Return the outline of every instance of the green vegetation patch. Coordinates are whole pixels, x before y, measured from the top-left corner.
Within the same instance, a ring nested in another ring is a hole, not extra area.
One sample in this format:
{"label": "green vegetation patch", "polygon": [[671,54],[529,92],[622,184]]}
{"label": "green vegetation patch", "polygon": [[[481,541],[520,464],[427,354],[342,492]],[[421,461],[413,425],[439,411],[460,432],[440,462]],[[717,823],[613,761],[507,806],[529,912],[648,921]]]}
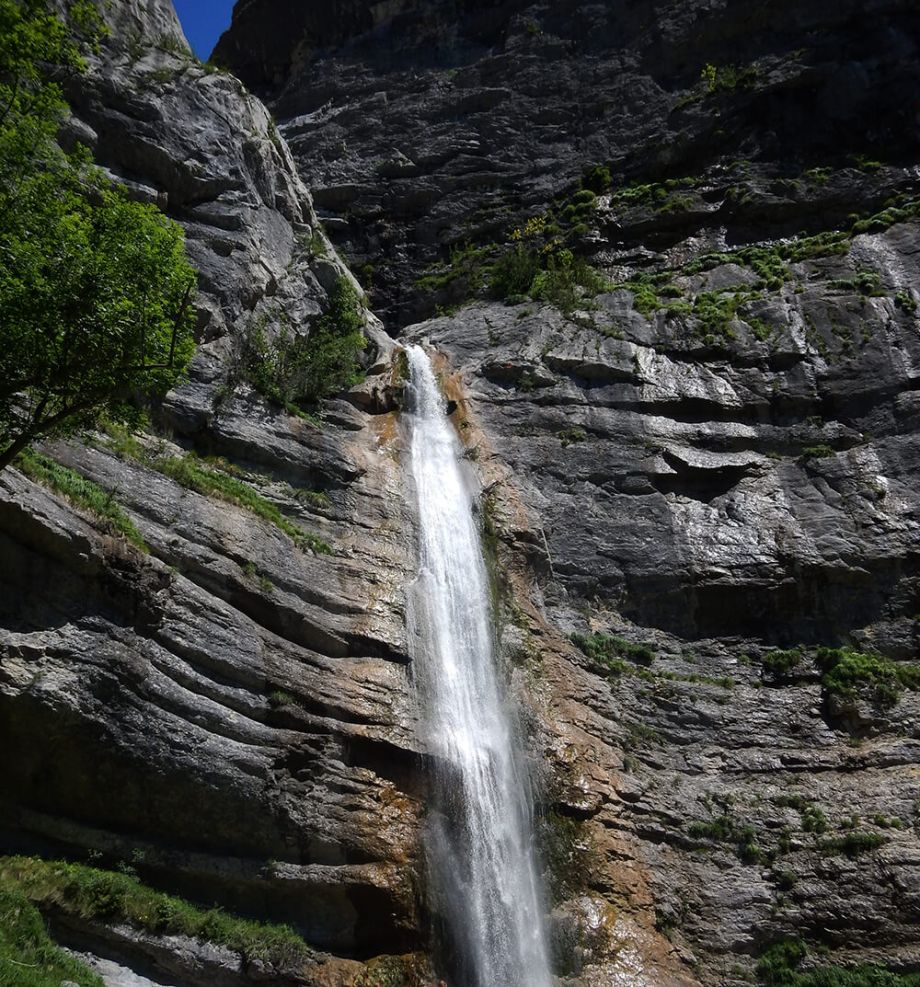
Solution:
{"label": "green vegetation patch", "polygon": [[648,666],[654,661],[655,653],[649,645],[632,643],[622,638],[601,633],[593,633],[589,634],[573,633],[571,637],[572,642],[591,660],[614,674],[622,674],[626,669],[623,658],[633,663]]}
{"label": "green vegetation patch", "polygon": [[828,282],[828,287],[845,292],[857,293],[869,297],[884,297],[886,293],[881,287],[881,278],[877,271],[861,270],[852,277],[832,280]]}
{"label": "green vegetation patch", "polygon": [[277,315],[282,324],[274,336],[270,337],[266,331],[268,313],[250,325],[242,357],[242,369],[253,386],[267,398],[295,414],[302,414],[304,408],[314,406],[322,400],[359,383],[364,378],[360,358],[368,343],[363,333],[364,323],[357,293],[349,280],[343,276],[338,279],[330,297],[328,310],[311,323],[308,336],[293,332],[284,320],[283,312]]}
{"label": "green vegetation patch", "polygon": [[771,651],[762,660],[764,673],[775,679],[787,678],[797,669],[813,660],[821,676],[821,682],[826,694],[850,700],[860,694],[867,695],[884,705],[894,705],[904,690],[920,691],[920,665],[895,662],[880,654],[872,652],[860,652],[848,647],[834,648],[820,647],[811,656],[801,647],[796,649]]}
{"label": "green vegetation patch", "polygon": [[743,307],[764,297],[760,290],[741,285],[706,291],[684,291],[669,281],[674,272],[649,276],[642,276],[611,286],[615,289],[626,289],[632,293],[636,310],[647,317],[657,311],[664,311],[668,317],[684,316],[694,320],[693,332],[709,345],[720,339],[733,339],[736,335],[734,325],[736,319],[745,322],[759,339],[767,339],[773,330],[768,324],[743,313]]}
{"label": "green vegetation patch", "polygon": [[920,987],[920,972],[898,973],[876,965],[865,965],[853,967],[826,966],[802,971],[798,969],[809,953],[804,941],[795,939],[782,941],[771,946],[761,955],[756,968],[759,981],[767,987]]}
{"label": "green vegetation patch", "polygon": [[551,249],[524,243],[518,243],[500,257],[492,267],[488,287],[493,297],[510,301],[528,297],[554,306],[566,313],[571,313],[589,296],[593,296],[610,286],[598,270],[567,248]]}
{"label": "green vegetation patch", "polygon": [[[225,946],[241,953],[246,961],[258,960],[278,966],[300,965],[312,957],[312,949],[288,926],[265,924],[232,916],[217,908],[202,909],[183,900],[151,889],[129,874],[111,872],[77,864],[18,856],[0,858],[0,890],[25,898],[40,907],[49,907],[75,917],[106,922],[126,922],[134,927],[160,935],[180,934],[206,942]],[[98,987],[99,980],[71,977],[86,987]],[[53,987],[59,987],[60,976]],[[0,930],[0,943],[5,933]]]}
{"label": "green vegetation patch", "polygon": [[808,446],[803,448],[800,455],[801,461],[806,462],[818,459],[830,458],[836,454],[834,449],[826,444],[817,444],[819,445]]}
{"label": "green vegetation patch", "polygon": [[822,683],[827,692],[845,698],[851,698],[862,692],[867,692],[884,705],[895,705],[903,690],[920,691],[920,666],[897,663],[880,654],[859,652],[849,648],[819,648],[816,654],[816,661],[823,674]]}
{"label": "green vegetation patch", "polygon": [[71,981],[83,987],[103,987],[103,980],[86,965],[55,945],[51,940],[38,910],[16,886],[0,879],[0,986],[5,987],[59,987],[63,981]]}
{"label": "green vegetation patch", "polygon": [[920,215],[920,199],[909,199],[898,202],[871,216],[855,221],[851,229],[853,235],[870,232],[880,232],[899,222],[903,222]]}
{"label": "green vegetation patch", "polygon": [[212,468],[192,453],[182,456],[170,456],[154,458],[149,465],[186,488],[206,496],[216,497],[243,508],[272,524],[291,538],[298,548],[311,550],[321,554],[331,554],[332,550],[328,544],[317,536],[305,531],[286,517],[275,504],[263,497],[250,486],[224,471]]}
{"label": "green vegetation patch", "polygon": [[689,176],[684,178],[669,179],[659,183],[636,183],[618,189],[611,194],[611,207],[625,209],[640,207],[649,208],[664,214],[675,212],[684,211],[692,206],[694,200],[687,193],[699,185],[702,181],[701,177]]}
{"label": "green vegetation patch", "polygon": [[456,287],[461,294],[471,296],[479,293],[484,287],[487,274],[491,264],[500,249],[496,243],[477,245],[467,242],[452,246],[449,260],[445,263],[433,264],[415,283],[416,287],[432,292],[443,291]]}
{"label": "green vegetation patch", "polygon": [[805,658],[804,648],[783,650],[775,649],[766,654],[762,659],[762,669],[770,677],[780,679],[789,676],[792,671],[801,665]]}
{"label": "green vegetation patch", "polygon": [[20,452],[15,462],[15,467],[32,479],[62,495],[74,505],[88,510],[98,518],[113,532],[122,536],[142,551],[148,551],[139,530],[118,503],[112,491],[107,491],[89,479],[43,454],[29,448]]}
{"label": "green vegetation patch", "polygon": [[575,250],[597,208],[597,195],[609,187],[611,176],[607,166],[598,166],[587,171],[577,189],[567,197],[557,199],[545,213],[532,216],[521,226],[510,230],[504,243],[492,243],[455,245],[447,262],[432,265],[416,283],[417,287],[433,292],[448,291],[457,299],[469,299],[483,292],[496,299],[517,303],[529,298],[554,306],[568,315],[609,286],[603,275]]}
{"label": "green vegetation patch", "polygon": [[696,839],[703,839],[732,846],[737,856],[742,862],[750,864],[757,863],[763,859],[764,853],[757,841],[756,831],[753,826],[739,822],[734,816],[727,812],[709,821],[698,821],[691,824],[687,831],[689,836]]}
{"label": "green vegetation patch", "polygon": [[888,838],[881,834],[859,829],[855,829],[840,836],[826,840],[821,843],[821,849],[826,853],[837,854],[841,853],[849,857],[854,858],[873,851],[888,842]]}
{"label": "green vegetation patch", "polygon": [[713,94],[720,91],[734,91],[738,89],[752,89],[756,84],[759,74],[757,68],[752,65],[744,66],[730,65],[718,66],[707,62],[701,70],[700,80],[708,94]]}
{"label": "green vegetation patch", "polygon": [[547,869],[549,878],[549,890],[554,903],[560,903],[584,890],[587,858],[589,856],[587,838],[583,821],[550,810],[540,819],[542,857]]}
{"label": "green vegetation patch", "polygon": [[772,290],[780,289],[783,283],[792,277],[786,265],[820,258],[848,254],[850,245],[850,234],[845,231],[829,231],[812,236],[800,237],[768,245],[754,245],[727,252],[712,252],[705,254],[681,268],[681,273],[688,275],[703,272],[728,263],[733,263],[750,268],[761,279],[754,287]]}

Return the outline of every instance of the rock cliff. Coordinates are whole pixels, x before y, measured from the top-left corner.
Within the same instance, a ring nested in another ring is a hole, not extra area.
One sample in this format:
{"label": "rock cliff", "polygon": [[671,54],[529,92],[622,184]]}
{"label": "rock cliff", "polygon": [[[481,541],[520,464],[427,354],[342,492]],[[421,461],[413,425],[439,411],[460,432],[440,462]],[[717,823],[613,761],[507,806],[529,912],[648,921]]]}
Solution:
{"label": "rock cliff", "polygon": [[[916,108],[912,83],[920,24],[908,4],[668,3],[648,4],[342,4],[322,24],[286,18],[270,0],[242,3],[216,52],[270,102],[335,241],[341,243],[394,331],[437,307],[460,312],[401,330],[442,352],[462,431],[487,485],[486,518],[506,580],[506,653],[534,713],[533,742],[547,768],[547,845],[569,847],[568,860],[584,879],[558,887],[557,935],[580,907],[582,935],[570,958],[587,983],[600,976],[583,930],[605,928],[599,904],[613,905],[659,983],[683,975],[704,983],[743,983],[768,943],[801,934],[845,963],[880,961],[911,970],[917,964],[914,780],[918,704],[911,689],[843,694],[833,674],[815,660],[818,646],[881,654],[905,665],[879,665],[878,675],[911,680],[916,641],[913,383],[916,373]],[[554,235],[598,268],[606,282],[583,294],[488,301],[497,257],[559,250]],[[565,638],[599,632],[582,653]]]}
{"label": "rock cliff", "polygon": [[[170,2],[113,4],[110,39],[69,93],[74,112],[64,136],[89,144],[99,163],[140,198],[156,203],[185,227],[190,257],[199,271],[199,349],[187,383],[169,396],[157,415],[158,437],[128,450],[103,435],[45,450],[109,492],[133,518],[149,551],[136,550],[100,526],[99,521],[11,468],[0,477],[3,655],[0,665],[0,733],[6,766],[0,799],[5,848],[142,863],[144,879],[202,902],[293,925],[316,947],[357,958],[412,951],[420,942],[414,869],[419,802],[401,589],[408,576],[412,525],[392,444],[394,419],[376,399],[391,344],[368,313],[368,380],[346,400],[330,402],[321,425],[282,412],[232,375],[240,340],[255,320],[308,325],[346,270],[323,237],[310,198],[266,109],[235,79],[192,58]],[[296,544],[280,527],[242,507],[195,492],[162,471],[163,461],[188,462],[217,455],[235,479],[311,537]],[[306,978],[351,983],[363,966],[319,963]]]}
{"label": "rock cliff", "polygon": [[[452,249],[492,239],[569,190],[585,169],[601,164],[630,182],[698,175],[720,160],[758,160],[781,178],[792,178],[806,167],[846,161],[848,154],[915,158],[918,13],[904,0],[835,3],[770,0],[755,8],[738,0],[587,3],[455,0],[337,3],[313,14],[307,4],[294,13],[281,0],[249,0],[236,5],[233,24],[214,52],[270,103],[334,240],[342,245],[388,323],[404,325],[431,313],[435,299],[416,283],[428,265],[449,255]],[[781,217],[788,233],[807,226],[795,213]],[[758,222],[743,233],[755,238],[766,229]],[[705,66],[722,71],[700,84]]]}
{"label": "rock cliff", "polygon": [[[47,451],[109,491],[136,524],[149,552],[135,550],[89,515],[12,469],[1,475],[0,738],[10,766],[0,781],[5,848],[134,863],[144,880],[204,903],[293,924],[319,951],[311,965],[273,973],[303,984],[427,983],[428,927],[417,839],[425,805],[425,754],[417,738],[402,593],[414,570],[413,514],[400,460],[399,360],[384,327],[368,312],[367,381],[327,405],[320,425],[270,405],[237,373],[240,345],[254,326],[309,325],[346,271],[323,230],[344,250],[393,336],[430,342],[482,493],[483,528],[496,579],[502,653],[533,763],[558,975],[570,985],[746,985],[769,944],[799,936],[828,953],[812,963],[920,968],[917,637],[919,520],[915,399],[918,374],[917,13],[909,3],[630,3],[338,2],[322,8],[243,0],[214,57],[268,102],[279,124],[236,77],[191,58],[168,0],[115,3],[110,42],[69,94],[75,111],[64,136],[90,143],[100,165],[183,224],[197,269],[200,348],[188,381],[157,409],[155,435],[98,434]],[[77,924],[68,933],[78,946],[191,983],[268,975],[192,945]],[[496,295],[494,266],[502,256],[550,253],[567,273],[561,242],[597,269],[589,285]],[[258,495],[261,513],[184,485],[174,466],[190,455]]]}

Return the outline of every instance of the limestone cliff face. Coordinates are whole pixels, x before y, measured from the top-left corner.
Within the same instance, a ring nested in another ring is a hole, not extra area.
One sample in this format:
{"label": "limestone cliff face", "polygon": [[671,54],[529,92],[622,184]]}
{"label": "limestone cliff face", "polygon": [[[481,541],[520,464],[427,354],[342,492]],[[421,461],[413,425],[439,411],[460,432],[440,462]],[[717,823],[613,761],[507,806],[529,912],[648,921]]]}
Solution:
{"label": "limestone cliff face", "polygon": [[[400,331],[439,350],[471,451],[488,489],[486,513],[506,579],[505,642],[546,773],[547,845],[560,846],[580,879],[557,888],[556,935],[581,925],[569,971],[591,984],[629,966],[629,942],[651,982],[745,983],[764,945],[795,934],[830,947],[835,961],[917,965],[917,694],[905,689],[893,704],[835,694],[806,650],[797,666],[776,673],[764,658],[775,647],[850,645],[907,662],[916,656],[917,524],[914,395],[917,374],[916,61],[920,24],[910,4],[662,3],[346,4],[321,25],[287,16],[281,3],[242,3],[216,52],[269,100],[332,234],[359,267],[394,331],[434,307],[463,304],[481,275],[468,253],[449,262],[451,247],[527,239],[526,221],[557,223],[586,169],[606,165],[615,179],[579,217],[578,246],[618,288],[561,311],[531,301],[487,302]],[[603,631],[649,647],[639,664],[594,662],[567,642],[569,632]]]}
{"label": "limestone cliff face", "polygon": [[[587,167],[604,163],[628,181],[698,175],[720,159],[762,161],[780,177],[792,177],[805,167],[845,160],[850,154],[912,156],[917,134],[917,50],[920,14],[907,0],[796,3],[792,0],[769,0],[753,9],[742,0],[658,0],[648,3],[407,0],[292,5],[279,0],[249,0],[236,6],[233,24],[214,52],[270,103],[333,237],[364,276],[377,309],[393,324],[407,324],[431,313],[437,301],[415,284],[427,265],[448,255],[453,247],[490,240],[569,189]],[[707,65],[739,72],[712,80],[714,91],[698,99],[701,70]],[[803,228],[802,220],[788,215],[787,233]]]}
{"label": "limestone cliff face", "polygon": [[[140,460],[103,435],[53,446],[53,455],[115,493],[151,549],[144,555],[15,469],[0,474],[0,750],[0,832],[4,847],[136,863],[145,879],[194,899],[293,924],[322,952],[303,971],[244,970],[193,943],[148,941],[129,930],[70,929],[72,938],[191,984],[280,977],[286,983],[370,986],[367,957],[429,950],[418,837],[424,814],[424,751],[417,740],[402,592],[414,569],[413,518],[401,467],[395,346],[370,314],[367,382],[328,404],[321,427],[277,410],[233,374],[240,343],[253,324],[307,326],[345,270],[317,218],[359,267],[394,335],[430,342],[483,491],[483,523],[498,578],[502,649],[537,784],[558,974],[569,985],[746,985],[765,945],[795,935],[828,946],[833,962],[920,966],[918,694],[842,696],[829,690],[809,652],[788,668],[763,663],[771,648],[850,644],[904,662],[916,657],[920,539],[915,382],[918,378],[917,11],[904,0],[843,3],[498,3],[240,2],[216,56],[270,103],[281,129],[237,78],[190,58],[169,0],[113,3],[111,40],[70,94],[75,114],[63,138],[85,140],[111,174],[183,224],[200,277],[199,350],[188,383],[166,398]],[[414,283],[455,244],[500,241],[567,195],[587,167],[602,163],[619,179],[581,214],[577,245],[616,287],[567,307],[480,298],[457,314],[403,327],[469,296],[469,277]],[[181,486],[151,463],[189,450],[222,457],[237,477],[333,550],[302,549],[264,518]],[[593,630],[622,638],[613,662],[588,657],[568,637]],[[424,960],[400,965],[406,983],[426,980]]]}
{"label": "limestone cliff face", "polygon": [[[188,383],[170,395],[160,413],[156,455],[196,452],[226,458],[244,482],[331,548],[329,555],[298,547],[274,525],[238,507],[190,491],[144,463],[117,455],[103,438],[55,446],[53,455],[108,489],[134,518],[151,552],[144,555],[107,534],[92,518],[10,468],[0,479],[2,655],[0,659],[0,737],[5,767],[0,799],[4,847],[140,861],[145,879],[208,904],[215,901],[248,915],[292,923],[318,948],[353,957],[412,950],[420,944],[414,864],[419,803],[401,588],[408,577],[411,529],[392,443],[392,414],[371,414],[391,344],[369,315],[368,381],[347,400],[331,402],[321,427],[286,414],[228,378],[240,338],[259,317],[305,327],[345,269],[321,234],[308,193],[265,108],[231,75],[209,71],[190,56],[170,2],[112,4],[112,36],[69,95],[75,112],[64,137],[88,142],[100,163],[139,197],[155,202],[186,228],[190,257],[199,270],[199,349]],[[362,966],[319,962],[306,980],[351,982]],[[171,972],[190,979],[195,963]]]}

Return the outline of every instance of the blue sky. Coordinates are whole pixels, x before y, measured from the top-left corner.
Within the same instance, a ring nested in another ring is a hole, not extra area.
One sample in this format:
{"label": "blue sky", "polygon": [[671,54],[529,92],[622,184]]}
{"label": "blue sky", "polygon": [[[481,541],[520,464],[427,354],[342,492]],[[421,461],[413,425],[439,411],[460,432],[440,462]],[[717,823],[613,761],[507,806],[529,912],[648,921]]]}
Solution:
{"label": "blue sky", "polygon": [[196,55],[203,60],[207,60],[221,33],[230,23],[234,0],[175,0],[175,6],[185,33]]}

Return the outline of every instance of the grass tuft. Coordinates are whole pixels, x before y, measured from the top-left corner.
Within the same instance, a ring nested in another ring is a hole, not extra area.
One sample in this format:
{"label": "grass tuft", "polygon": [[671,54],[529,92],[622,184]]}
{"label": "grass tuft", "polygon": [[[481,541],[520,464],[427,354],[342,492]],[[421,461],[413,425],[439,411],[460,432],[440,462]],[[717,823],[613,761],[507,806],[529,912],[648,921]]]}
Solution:
{"label": "grass tuft", "polygon": [[0,880],[0,986],[5,987],[59,987],[63,981],[70,981],[84,987],[103,987],[103,980],[87,966],[58,947],[51,941],[41,916],[36,908],[20,890]]}
{"label": "grass tuft", "polygon": [[[313,956],[310,947],[289,926],[265,924],[232,916],[217,908],[201,909],[183,900],[149,888],[132,875],[101,870],[84,865],[19,856],[0,858],[0,890],[39,906],[49,906],[75,917],[112,922],[126,922],[134,927],[161,935],[180,934],[206,942],[225,946],[242,954],[246,962],[257,960],[277,966],[290,966],[304,963]],[[85,987],[99,987],[99,979],[70,977]],[[59,987],[62,976],[53,983],[47,981],[49,987]],[[45,987],[46,981],[34,981],[34,987]],[[24,987],[33,987],[33,982],[22,981]],[[0,930],[6,926],[0,919]],[[0,931],[0,944],[5,933]],[[0,985],[8,982],[0,977]]]}
{"label": "grass tuft", "polygon": [[152,467],[187,488],[206,496],[212,496],[240,506],[272,524],[289,536],[300,549],[309,549],[318,554],[331,554],[332,550],[328,544],[317,536],[305,531],[286,517],[275,504],[263,497],[245,483],[221,470],[212,468],[192,453],[182,456],[163,456],[152,461]]}
{"label": "grass tuft", "polygon": [[147,552],[148,548],[134,523],[117,502],[112,491],[108,491],[75,471],[36,451],[28,449],[20,453],[14,465],[29,478],[61,494],[75,506],[88,510],[98,517],[112,531],[119,534],[142,551]]}

